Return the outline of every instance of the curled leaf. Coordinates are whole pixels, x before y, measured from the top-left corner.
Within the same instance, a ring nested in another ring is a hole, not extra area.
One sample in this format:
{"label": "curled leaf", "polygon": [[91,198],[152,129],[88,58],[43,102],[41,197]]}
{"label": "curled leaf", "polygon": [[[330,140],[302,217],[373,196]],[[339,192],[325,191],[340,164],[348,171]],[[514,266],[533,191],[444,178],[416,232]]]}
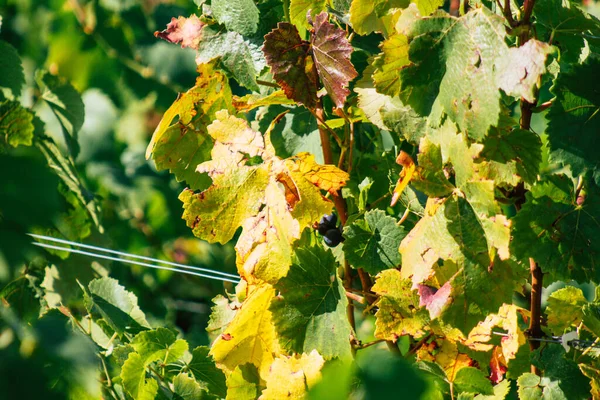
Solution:
{"label": "curled leaf", "polygon": [[188,48],[198,49],[199,44],[202,37],[202,29],[205,24],[196,15],[192,15],[188,18],[182,17],[176,18],[172,18],[166,29],[162,31],[155,31],[154,36],[175,44],[181,44],[182,48],[190,47]]}

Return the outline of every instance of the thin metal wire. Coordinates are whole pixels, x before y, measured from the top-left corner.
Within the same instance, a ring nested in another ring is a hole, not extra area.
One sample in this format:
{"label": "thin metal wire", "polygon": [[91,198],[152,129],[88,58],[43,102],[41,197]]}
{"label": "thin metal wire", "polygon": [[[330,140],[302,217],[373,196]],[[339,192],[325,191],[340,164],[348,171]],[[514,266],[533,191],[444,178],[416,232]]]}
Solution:
{"label": "thin metal wire", "polygon": [[[579,347],[583,348],[587,347],[600,348],[600,344],[597,344],[593,341],[589,341],[574,339],[566,342],[567,345],[575,347]],[[562,336],[553,336],[552,339],[538,338],[528,338],[528,340],[542,342],[559,344],[563,344]],[[492,331],[494,335],[507,337],[511,335],[505,333]]]}
{"label": "thin metal wire", "polygon": [[91,245],[71,241],[37,234],[28,233],[28,235],[37,239],[74,246],[107,253],[114,254],[131,258],[154,262],[155,263],[163,264],[177,267],[220,275],[232,278],[239,279],[239,275],[209,269],[200,267],[190,266],[178,263],[133,254]]}
{"label": "thin metal wire", "polygon": [[194,272],[188,270],[176,268],[172,268],[131,260],[90,252],[83,250],[76,249],[65,247],[57,246],[49,244],[36,242],[32,242],[32,244],[40,247],[84,255],[92,257],[115,261],[127,264],[137,265],[151,268],[177,272],[190,275],[202,277],[204,278],[235,283],[239,283],[240,279],[236,280],[227,277],[217,276],[202,273]]}

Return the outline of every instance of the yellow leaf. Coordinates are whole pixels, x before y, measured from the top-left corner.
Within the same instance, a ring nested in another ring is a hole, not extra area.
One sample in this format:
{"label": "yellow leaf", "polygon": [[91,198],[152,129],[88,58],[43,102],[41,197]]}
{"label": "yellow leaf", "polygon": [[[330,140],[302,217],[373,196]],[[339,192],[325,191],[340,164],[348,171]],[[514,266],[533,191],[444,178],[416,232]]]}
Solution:
{"label": "yellow leaf", "polygon": [[269,373],[266,379],[266,388],[260,398],[262,400],[299,399],[304,399],[307,391],[322,377],[320,371],[324,364],[324,358],[314,349],[310,354],[306,354],[291,356],[281,356],[275,359],[269,370]]}
{"label": "yellow leaf", "polygon": [[316,163],[312,154],[304,152],[291,158],[288,164],[291,170],[298,172],[315,185],[321,189],[329,192],[334,196],[343,187],[349,178],[349,174],[332,165],[320,165]]}
{"label": "yellow leaf", "polygon": [[507,332],[507,336],[503,337],[501,341],[502,352],[505,360],[508,361],[514,358],[520,346],[527,342],[524,332],[519,328],[519,315],[529,317],[529,312],[514,305],[510,304],[505,304],[500,307],[498,314],[490,315],[471,330],[464,344],[473,349],[479,351],[489,351],[494,346],[488,343],[492,337],[492,328],[498,327]]}
{"label": "yellow leaf", "polygon": [[269,371],[269,367],[273,362],[275,355],[279,353],[279,347],[274,326],[272,320],[272,315],[269,310],[270,304],[275,292],[272,286],[267,283],[260,286],[252,286],[250,293],[229,325],[221,335],[216,339],[211,348],[210,353],[217,364],[229,374],[239,365],[251,363],[256,366],[262,378],[266,377]]}
{"label": "yellow leaf", "polygon": [[394,206],[400,197],[403,191],[409,183],[413,176],[415,172],[416,168],[414,161],[407,152],[401,151],[396,160],[399,165],[404,166],[401,172],[391,200],[391,206]]}
{"label": "yellow leaf", "polygon": [[440,365],[444,370],[448,378],[449,382],[453,382],[458,371],[463,368],[471,366],[473,364],[473,360],[466,354],[460,352],[456,343],[452,341],[444,339],[437,339],[436,341],[422,347],[417,353],[417,359],[422,360],[433,361]]}

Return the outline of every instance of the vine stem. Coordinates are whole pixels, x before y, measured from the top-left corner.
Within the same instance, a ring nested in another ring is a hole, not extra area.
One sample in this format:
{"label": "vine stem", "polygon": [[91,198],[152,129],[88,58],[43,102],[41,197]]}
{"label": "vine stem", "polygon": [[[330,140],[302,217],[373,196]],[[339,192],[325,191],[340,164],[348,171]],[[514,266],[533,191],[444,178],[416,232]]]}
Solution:
{"label": "vine stem", "polygon": [[[530,258],[531,290],[530,308],[531,316],[528,332],[531,338],[540,338],[543,334],[541,328],[541,306],[543,282],[543,273],[537,262],[532,258]],[[530,130],[532,114],[537,105],[537,97],[533,102],[529,102],[521,97],[521,119],[520,123],[521,129]],[[525,0],[523,7],[523,16],[519,23],[520,26],[529,26],[530,20],[533,10],[535,4],[535,0]],[[526,29],[519,35],[519,46],[523,46],[530,38],[530,29]],[[539,348],[541,342],[534,340],[530,340],[530,349],[533,351]],[[537,367],[531,364],[531,372],[541,377],[541,372]]]}
{"label": "vine stem", "polygon": [[[540,267],[533,258],[528,259],[530,263],[531,281],[531,294],[530,309],[531,315],[529,327],[529,336],[532,338],[538,338],[542,337],[541,322],[541,305],[543,281],[543,274]],[[538,349],[540,345],[540,342],[535,340],[529,340],[531,352]],[[541,377],[541,372],[537,367],[532,364],[531,367],[531,372]]]}

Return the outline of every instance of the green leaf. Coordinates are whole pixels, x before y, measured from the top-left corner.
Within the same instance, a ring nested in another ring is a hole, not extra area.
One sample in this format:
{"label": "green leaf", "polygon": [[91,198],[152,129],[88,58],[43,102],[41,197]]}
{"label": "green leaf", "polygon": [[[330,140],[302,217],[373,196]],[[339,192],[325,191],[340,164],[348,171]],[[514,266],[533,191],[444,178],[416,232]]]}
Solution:
{"label": "green leaf", "polygon": [[582,313],[583,311],[583,323],[596,337],[600,337],[600,305],[596,302],[594,303],[586,304],[583,308]]}
{"label": "green leaf", "polygon": [[490,395],[494,394],[493,388],[490,380],[486,377],[482,371],[473,367],[464,367],[457,372],[453,382],[455,389],[458,393],[465,392],[470,392],[479,394]]}
{"label": "green leaf", "polygon": [[236,301],[231,301],[226,297],[219,294],[211,301],[215,304],[211,308],[210,318],[206,329],[212,342],[213,340],[224,331],[236,314],[240,306],[240,303]]}
{"label": "green leaf", "polygon": [[165,364],[174,362],[181,358],[188,349],[188,345],[186,341],[182,339],[176,339],[176,334],[169,329],[161,327],[153,330],[143,331],[137,334],[130,343],[130,344],[140,356],[143,361],[147,364],[156,360],[160,360]]}
{"label": "green leaf", "polygon": [[2,138],[0,144],[0,151],[8,148],[8,146],[16,147],[20,145],[29,146],[32,144],[34,126],[32,122],[34,117],[32,112],[24,108],[17,102],[8,100],[0,103],[0,137]]}
{"label": "green leaf", "polygon": [[[21,60],[17,51],[11,44],[0,40],[0,54],[2,54],[0,61],[0,87],[4,87],[10,89],[14,98],[18,98],[20,96],[22,87],[25,82],[25,78],[22,65],[21,64]],[[0,115],[4,115],[4,112],[0,112]]]}
{"label": "green leaf", "polygon": [[187,367],[197,381],[204,383],[210,393],[221,397],[225,397],[227,393],[227,388],[225,382],[225,377],[222,371],[215,366],[215,362],[209,354],[210,348],[203,346],[199,346],[194,349],[192,353],[192,360],[188,363]]}
{"label": "green leaf", "polygon": [[310,28],[307,17],[309,10],[312,18],[318,14],[326,10],[326,0],[290,0],[289,7],[289,12],[290,22],[295,25],[298,29],[302,30],[302,28],[306,29]]}
{"label": "green leaf", "polygon": [[178,400],[197,400],[201,399],[208,398],[207,392],[191,377],[186,373],[181,373],[173,378],[173,392],[174,394],[173,399]]}
{"label": "green leaf", "polygon": [[225,25],[228,30],[237,32],[242,35],[247,36],[251,36],[256,32],[259,19],[259,11],[253,0],[213,0],[211,3],[211,9],[215,17],[220,23]]}
{"label": "green leaf", "polygon": [[[399,95],[403,103],[412,106],[419,115],[428,115],[435,105],[438,114],[440,107],[471,139],[480,140],[485,137],[490,126],[495,126],[498,122],[501,110],[499,89],[503,88],[511,93],[531,93],[541,73],[546,70],[542,68],[548,46],[533,44],[526,49],[510,51],[505,42],[506,33],[502,19],[485,8],[477,8],[458,19],[443,12],[437,12],[432,17],[420,19],[409,29],[408,37],[399,33],[386,40],[382,46],[383,53],[373,62],[379,71],[373,75],[378,92],[394,96]],[[520,74],[503,75],[499,66],[518,61]],[[528,58],[523,56],[526,51],[536,54],[535,63],[530,63]],[[525,81],[521,80],[522,74],[533,74]]]}
{"label": "green leaf", "polygon": [[559,336],[563,334],[565,330],[572,326],[576,326],[583,320],[583,313],[582,309],[587,301],[581,289],[569,286],[552,293],[547,300],[548,304],[546,311],[548,318],[548,326],[553,333]]}
{"label": "green leaf", "polygon": [[550,150],[550,160],[568,166],[574,177],[586,171],[592,171],[595,175],[596,182],[600,182],[600,156],[596,148],[600,126],[600,82],[594,78],[600,67],[600,60],[592,56],[585,64],[575,66],[568,71],[560,73],[551,90],[556,97],[546,116],[548,123],[547,131]]}
{"label": "green leaf", "polygon": [[578,61],[585,45],[585,34],[589,29],[596,32],[592,35],[597,35],[600,28],[597,19],[592,18],[574,3],[557,0],[548,0],[539,3],[533,10],[533,15],[535,18],[536,33],[537,37],[544,41],[550,41],[561,49],[561,60],[567,63],[574,63]]}
{"label": "green leaf", "polygon": [[144,314],[137,305],[137,297],[132,293],[125,290],[123,286],[119,285],[117,280],[107,277],[95,279],[89,283],[88,290],[84,292],[86,307],[90,312],[99,314],[113,330],[121,335],[125,333],[136,333],[150,327],[145,318]]}
{"label": "green leaf", "polygon": [[247,112],[256,108],[264,106],[277,105],[292,105],[296,102],[287,98],[282,90],[278,90],[267,95],[249,94],[242,97],[234,96],[233,99],[233,104],[237,111]]}
{"label": "green leaf", "polygon": [[287,97],[303,104],[309,108],[314,108],[316,104],[317,81],[317,77],[312,70],[307,70],[307,66],[309,43],[301,39],[295,26],[289,23],[279,22],[278,27],[265,36],[265,40],[263,50],[267,63],[271,69],[274,78],[284,91]]}
{"label": "green leaf", "polygon": [[527,130],[515,129],[505,133],[499,129],[492,128],[488,136],[483,143],[484,146],[475,166],[481,176],[495,181],[498,186],[504,184],[516,186],[521,180],[530,184],[536,181],[542,159],[542,142],[537,134]]}
{"label": "green leaf", "polygon": [[315,17],[314,26],[314,32],[312,35],[312,52],[317,72],[324,86],[335,105],[339,108],[343,108],[346,98],[350,92],[347,88],[350,82],[358,75],[350,60],[353,49],[345,36],[346,32],[332,24],[328,22],[328,14],[324,11]]}
{"label": "green leaf", "polygon": [[355,220],[352,224],[345,227],[344,232],[345,241],[343,247],[346,259],[355,268],[361,268],[373,275],[386,269],[399,266],[401,259],[398,250],[401,241],[406,235],[403,227],[397,225],[397,220],[391,216],[387,216],[385,212],[381,210],[372,210],[365,213],[363,219]]}
{"label": "green leaf", "polygon": [[422,309],[420,305],[419,295],[412,288],[412,282],[408,279],[403,279],[399,271],[395,269],[390,269],[380,273],[377,277],[375,284],[372,289],[380,298],[376,315],[375,336],[382,339],[396,341],[401,335],[410,335],[416,337],[420,337],[424,335],[429,322],[429,316],[426,310]]}
{"label": "green leaf", "polygon": [[41,92],[41,97],[50,107],[59,121],[63,131],[63,135],[68,146],[70,152],[73,157],[77,156],[79,152],[79,146],[77,140],[77,135],[83,124],[85,116],[84,105],[80,95],[69,82],[62,78],[52,75],[46,71],[38,71],[35,76],[36,82]]}
{"label": "green leaf", "polygon": [[336,263],[332,254],[320,247],[315,246],[308,248],[299,247],[296,251],[296,258],[287,276],[281,279],[276,286],[280,294],[274,299],[270,308],[280,341],[283,348],[300,353],[309,353],[313,350],[317,350],[325,359],[338,358],[351,358],[350,339],[351,329],[346,316],[347,301],[341,280],[335,274]]}
{"label": "green leaf", "polygon": [[202,39],[199,44],[196,62],[199,64],[208,63],[216,59],[220,59],[220,66],[237,80],[239,84],[251,90],[258,91],[259,88],[256,82],[256,77],[266,65],[266,63],[257,44],[245,39],[237,32],[220,33],[209,26],[205,26],[202,31]]}
{"label": "green leaf", "polygon": [[146,376],[146,364],[141,356],[138,353],[134,352],[129,354],[129,355],[121,370],[120,377],[123,383],[123,386],[127,392],[137,400],[154,400],[158,392],[158,382],[154,379]]}
{"label": "green leaf", "polygon": [[525,400],[541,400],[542,398],[541,378],[535,374],[531,373],[525,373],[519,377],[517,381],[519,398]]}
{"label": "green leaf", "polygon": [[556,386],[556,388],[548,389],[544,388],[544,396],[547,390],[561,391],[568,395],[568,399],[588,399],[590,394],[590,382],[582,373],[575,362],[566,356],[565,350],[562,346],[555,344],[550,344],[533,352],[531,360],[532,364],[544,371],[544,379],[552,380],[552,385],[546,384],[547,387]]}
{"label": "green leaf", "polygon": [[537,193],[541,197],[535,197],[530,193],[526,194],[527,201],[513,220],[513,230],[512,235],[519,240],[511,241],[511,251],[516,258],[525,262],[530,257],[537,261],[544,272],[551,274],[553,280],[558,280],[597,281],[600,277],[599,272],[594,266],[600,252],[600,241],[596,239],[598,232],[598,223],[595,216],[600,215],[600,192],[596,186],[590,182],[589,189],[582,204],[578,206],[573,196],[574,189],[571,183],[564,191],[557,188],[553,189],[552,195],[558,199],[558,192],[562,192],[564,202],[551,199],[543,192]]}
{"label": "green leaf", "polygon": [[260,377],[256,368],[253,364],[245,364],[236,367],[229,377],[227,379],[227,400],[254,400],[260,395]]}
{"label": "green leaf", "polygon": [[[178,181],[185,181],[189,188],[193,190],[204,189],[210,185],[210,180],[207,175],[196,171],[197,166],[210,158],[210,152],[213,146],[213,141],[205,128],[215,119],[215,112],[223,109],[227,109],[233,112],[231,105],[231,91],[226,77],[221,72],[213,70],[212,66],[204,64],[198,66],[199,75],[196,80],[196,85],[177,99],[166,112],[154,132],[146,153],[146,158],[152,157],[156,164],[158,170],[169,169],[175,176]],[[173,124],[175,118],[179,119]]]}

